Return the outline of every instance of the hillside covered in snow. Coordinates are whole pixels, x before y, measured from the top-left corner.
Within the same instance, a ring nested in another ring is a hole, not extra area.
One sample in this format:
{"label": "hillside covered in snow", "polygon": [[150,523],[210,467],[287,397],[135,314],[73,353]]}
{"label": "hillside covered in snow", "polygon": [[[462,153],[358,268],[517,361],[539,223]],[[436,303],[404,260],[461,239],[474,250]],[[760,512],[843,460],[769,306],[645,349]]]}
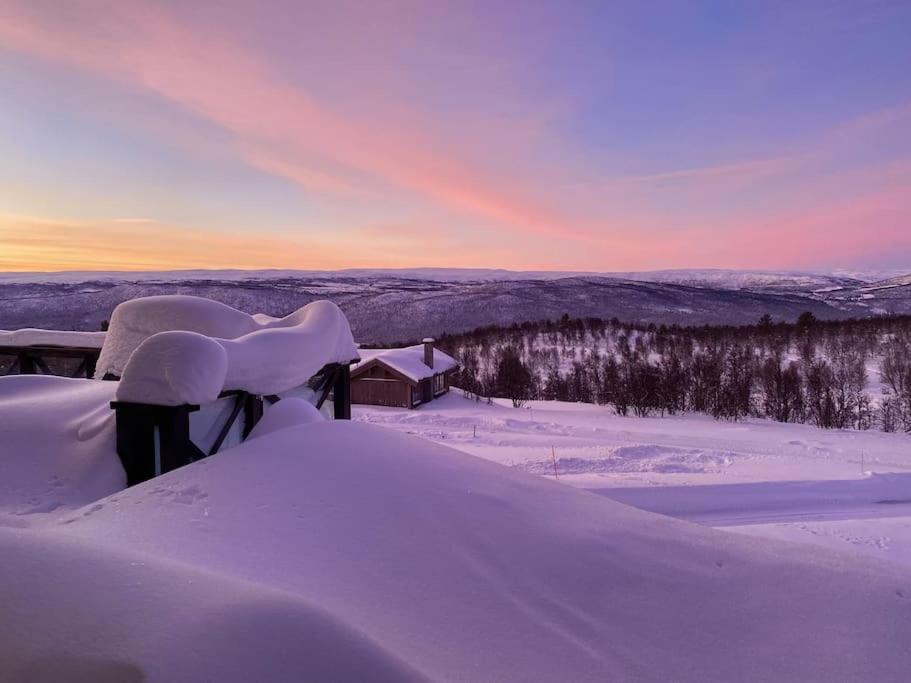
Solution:
{"label": "hillside covered in snow", "polygon": [[630,322],[694,324],[753,323],[766,313],[778,320],[794,320],[806,310],[823,319],[911,312],[911,286],[904,284],[879,288],[872,280],[838,274],[773,273],[749,271],[659,271],[651,273],[584,274],[576,273],[514,273],[506,271],[418,269],[406,271],[350,271],[328,272],[264,271],[200,271],[157,273],[8,274],[0,277],[0,330],[27,326],[96,331],[118,303],[141,296],[168,294],[191,294],[210,298],[251,313],[258,312],[281,317],[314,300],[330,298],[344,310],[358,341],[380,343],[418,340],[424,336],[463,331],[490,324],[506,324],[561,316],[619,318]]}
{"label": "hillside covered in snow", "polygon": [[794,324],[773,322],[770,316],[749,326],[674,326],[638,325],[596,318],[531,321],[512,326],[488,326],[461,334],[441,336],[438,343],[460,363],[453,383],[477,397],[510,398],[517,406],[532,398],[604,405],[620,415],[648,416],[695,412],[734,422],[748,416],[811,424],[825,429],[848,428],[911,432],[911,315],[823,322],[806,313]]}

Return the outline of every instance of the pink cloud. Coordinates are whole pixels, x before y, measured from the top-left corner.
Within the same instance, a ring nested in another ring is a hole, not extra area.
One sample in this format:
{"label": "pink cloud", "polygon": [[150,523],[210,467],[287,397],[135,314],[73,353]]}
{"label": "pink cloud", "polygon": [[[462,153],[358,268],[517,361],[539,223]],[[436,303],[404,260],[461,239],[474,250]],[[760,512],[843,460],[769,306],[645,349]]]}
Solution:
{"label": "pink cloud", "polygon": [[[0,45],[85,71],[139,92],[152,93],[231,133],[234,151],[250,166],[289,180],[309,191],[359,201],[386,194],[412,202],[427,214],[426,225],[411,235],[398,234],[386,244],[395,257],[464,265],[606,269],[687,266],[765,266],[775,262],[812,266],[809,259],[850,260],[851,254],[876,251],[876,239],[859,239],[875,225],[877,239],[907,246],[908,208],[895,189],[910,177],[903,165],[848,170],[826,166],[842,150],[879,133],[882,127],[905,126],[911,114],[907,105],[877,112],[822,132],[818,139],[758,158],[604,180],[575,158],[535,156],[555,106],[547,102],[517,123],[507,116],[472,113],[430,121],[420,108],[382,92],[401,78],[376,66],[362,84],[353,83],[341,101],[304,85],[252,47],[228,39],[214,27],[194,28],[163,8],[133,0],[102,4],[76,0],[65,4],[1,0]],[[365,52],[394,43],[398,16],[385,16],[384,32],[359,46],[360,34],[332,35],[342,56],[370,61]],[[447,252],[431,249],[448,232]],[[475,232],[469,237],[460,233],[460,219]],[[477,233],[490,229],[487,251]],[[564,178],[597,178],[572,186]],[[742,203],[728,201],[737,193],[747,196]],[[888,187],[875,187],[889,173]],[[280,251],[288,245],[279,241],[271,246]]]}
{"label": "pink cloud", "polygon": [[565,234],[561,220],[517,196],[519,192],[504,179],[489,176],[459,161],[457,151],[415,129],[373,124],[368,101],[355,119],[331,108],[300,87],[283,81],[259,57],[173,21],[165,11],[125,0],[100,13],[85,5],[79,26],[94,25],[94,30],[73,31],[73,24],[59,17],[55,9],[42,13],[29,3],[11,3],[0,26],[0,39],[10,46],[42,57],[55,59],[160,95],[233,133],[243,154],[250,164],[315,189],[341,191],[351,189],[350,175],[366,174],[378,182],[412,191],[456,211],[467,212],[493,219],[512,229],[550,234]]}

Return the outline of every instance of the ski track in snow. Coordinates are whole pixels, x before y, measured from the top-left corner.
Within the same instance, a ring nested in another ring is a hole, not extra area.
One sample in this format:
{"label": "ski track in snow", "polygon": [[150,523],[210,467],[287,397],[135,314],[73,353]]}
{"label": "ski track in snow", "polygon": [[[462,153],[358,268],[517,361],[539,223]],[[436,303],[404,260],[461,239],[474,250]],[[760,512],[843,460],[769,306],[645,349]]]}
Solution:
{"label": "ski track in snow", "polygon": [[739,423],[717,422],[699,415],[658,418],[620,418],[604,407],[534,401],[518,410],[502,400],[490,404],[468,400],[456,391],[414,411],[355,406],[355,419],[423,437],[530,473],[552,478],[556,469],[558,480],[646,510],[733,531],[814,544],[911,563],[911,440],[907,436],[869,432],[819,430],[805,425],[786,425],[754,419]]}

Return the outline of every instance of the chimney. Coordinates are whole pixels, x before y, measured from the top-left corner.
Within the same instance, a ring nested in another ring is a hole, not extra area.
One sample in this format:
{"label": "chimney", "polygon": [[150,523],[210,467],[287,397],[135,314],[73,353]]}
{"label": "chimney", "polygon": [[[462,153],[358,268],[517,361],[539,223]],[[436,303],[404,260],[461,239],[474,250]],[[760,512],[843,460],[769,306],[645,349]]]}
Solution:
{"label": "chimney", "polygon": [[431,370],[434,366],[433,360],[434,352],[434,339],[429,337],[422,340],[424,348],[424,362]]}

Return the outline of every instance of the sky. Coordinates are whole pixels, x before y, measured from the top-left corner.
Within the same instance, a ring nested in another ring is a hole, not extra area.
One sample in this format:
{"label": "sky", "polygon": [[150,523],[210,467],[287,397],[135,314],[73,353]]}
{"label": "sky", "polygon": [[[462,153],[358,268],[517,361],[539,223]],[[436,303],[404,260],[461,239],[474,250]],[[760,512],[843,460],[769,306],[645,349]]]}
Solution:
{"label": "sky", "polygon": [[188,268],[407,268],[420,266],[603,271],[693,268],[828,270],[843,268],[892,269],[911,265],[911,3],[906,0],[578,1],[289,1],[0,0],[0,271],[184,269]]}

